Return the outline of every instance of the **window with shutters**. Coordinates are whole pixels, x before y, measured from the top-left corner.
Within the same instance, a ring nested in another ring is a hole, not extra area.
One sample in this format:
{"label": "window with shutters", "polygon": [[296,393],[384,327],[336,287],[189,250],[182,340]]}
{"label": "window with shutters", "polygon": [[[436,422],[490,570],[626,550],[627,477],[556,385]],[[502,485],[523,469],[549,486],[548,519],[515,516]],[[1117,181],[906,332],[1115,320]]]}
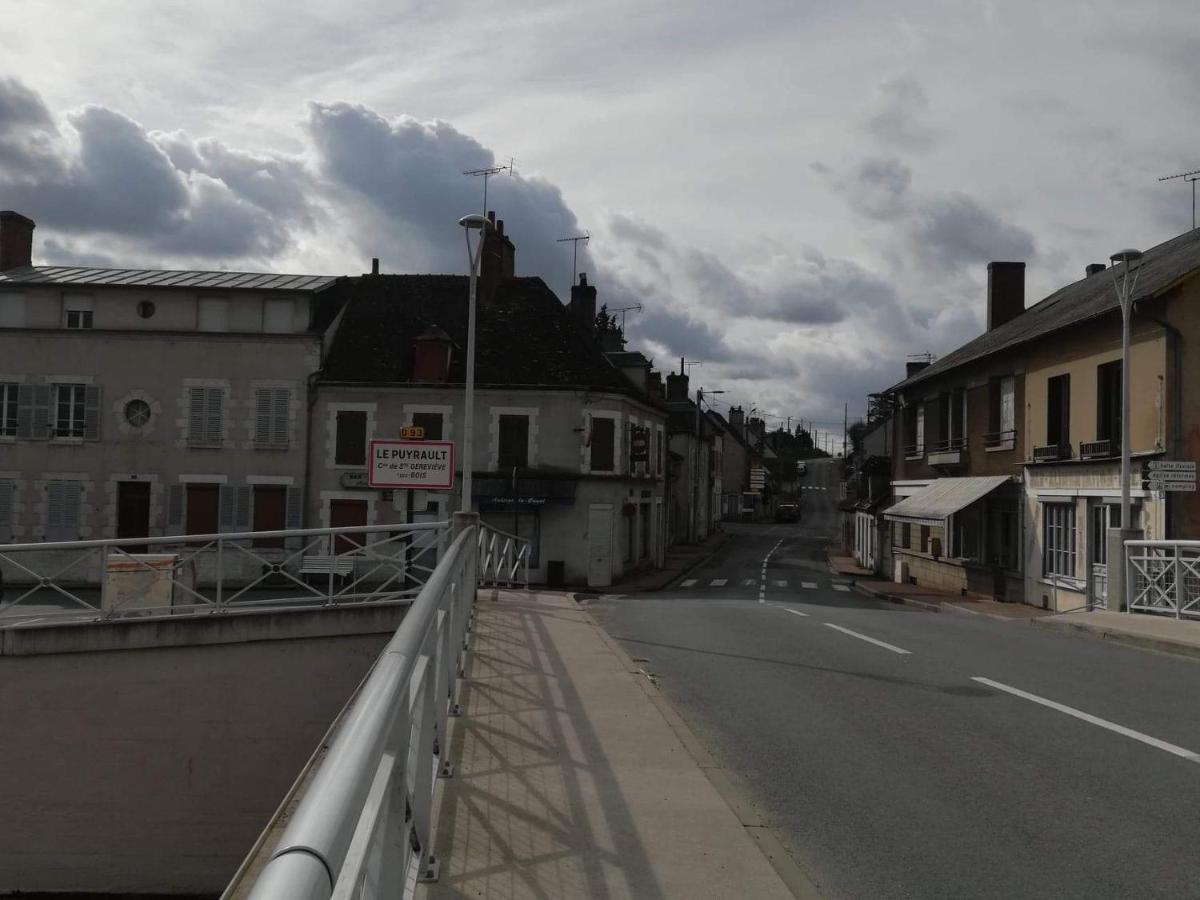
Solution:
{"label": "window with shutters", "polygon": [[61,383],[53,385],[54,429],[54,438],[84,438],[85,432],[86,384]]}
{"label": "window with shutters", "polygon": [[46,525],[44,537],[46,541],[74,541],[79,539],[79,535],[82,493],[82,485],[79,481],[54,479],[46,482]]}
{"label": "window with shutters", "polygon": [[498,418],[498,467],[500,471],[507,471],[514,468],[521,469],[528,468],[529,422],[529,417],[524,415],[509,415],[501,414]]}
{"label": "window with shutters", "polygon": [[223,419],[223,407],[225,390],[221,387],[189,387],[188,444],[194,447],[209,447],[220,446],[224,440]]}
{"label": "window with shutters", "polygon": [[614,461],[615,419],[593,415],[591,422],[590,447],[590,460],[589,467],[592,472],[612,472],[614,468]]}
{"label": "window with shutters", "polygon": [[289,415],[291,396],[291,390],[286,388],[271,388],[256,390],[256,408],[254,442],[257,448],[287,448],[289,441]]}
{"label": "window with shutters", "polygon": [[[185,534],[213,534],[219,531],[219,503],[220,487],[215,484],[190,483],[185,486],[185,495],[183,515],[184,530]],[[175,515],[179,514],[171,511]]]}
{"label": "window with shutters", "polygon": [[0,543],[9,543],[13,541],[15,526],[15,501],[16,485],[12,479],[0,479]]}
{"label": "window with shutters", "polygon": [[16,437],[18,432],[18,399],[20,386],[16,383],[0,382],[0,437]]}
{"label": "window with shutters", "polygon": [[338,410],[336,414],[335,455],[335,465],[361,466],[366,464],[366,447],[367,415],[366,411],[350,410]]}
{"label": "window with shutters", "polygon": [[[287,510],[288,490],[285,486],[271,485],[253,485],[253,521],[252,530],[256,532],[267,531],[281,531],[287,528]],[[284,547],[284,537],[271,538],[259,538],[254,541],[255,547]]]}

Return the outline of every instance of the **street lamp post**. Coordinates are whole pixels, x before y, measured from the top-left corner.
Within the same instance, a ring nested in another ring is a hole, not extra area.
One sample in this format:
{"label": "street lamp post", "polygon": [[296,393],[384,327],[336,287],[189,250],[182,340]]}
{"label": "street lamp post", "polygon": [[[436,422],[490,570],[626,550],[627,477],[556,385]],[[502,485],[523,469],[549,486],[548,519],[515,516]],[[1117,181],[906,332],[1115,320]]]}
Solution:
{"label": "street lamp post", "polygon": [[[1124,542],[1138,537],[1131,523],[1131,488],[1130,389],[1131,379],[1130,348],[1131,316],[1142,253],[1134,249],[1126,249],[1111,255],[1113,284],[1122,312],[1122,337],[1120,469],[1121,509],[1119,528],[1109,528],[1107,539],[1107,590],[1106,605],[1110,610],[1119,611],[1125,598]],[[1122,267],[1118,275],[1118,263]]]}
{"label": "street lamp post", "polygon": [[[700,476],[699,467],[700,463],[701,421],[701,407],[705,394],[704,390],[701,388],[697,390],[696,409],[696,425],[695,444],[693,456],[692,515],[692,540],[699,541],[699,525],[700,519],[698,506],[700,490]],[[725,390],[715,390],[707,392],[711,395],[724,394]]]}
{"label": "street lamp post", "polygon": [[[476,302],[478,274],[487,232],[492,226],[486,215],[472,214],[460,218],[459,223],[465,230],[469,263],[468,330],[462,459],[463,470],[461,511],[468,514],[471,510],[472,496],[474,397],[476,344]],[[480,230],[480,237],[474,252],[471,248],[470,233],[475,229]]]}

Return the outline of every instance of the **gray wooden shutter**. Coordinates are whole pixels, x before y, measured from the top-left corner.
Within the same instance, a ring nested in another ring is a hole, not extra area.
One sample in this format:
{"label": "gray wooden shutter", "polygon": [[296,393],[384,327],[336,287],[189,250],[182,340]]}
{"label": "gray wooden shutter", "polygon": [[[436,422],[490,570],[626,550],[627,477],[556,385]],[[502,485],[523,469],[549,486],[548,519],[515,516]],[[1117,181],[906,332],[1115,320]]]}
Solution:
{"label": "gray wooden shutter", "polygon": [[204,427],[206,443],[220,444],[223,440],[222,406],[225,392],[220,388],[210,388],[206,390],[205,411],[205,423]]}
{"label": "gray wooden shutter", "polygon": [[63,530],[65,535],[64,540],[79,540],[79,535],[81,513],[82,485],[77,481],[65,481],[63,492]]}
{"label": "gray wooden shutter", "polygon": [[189,392],[188,439],[189,443],[202,443],[205,439],[204,426],[205,422],[204,416],[205,388],[191,387]]}
{"label": "gray wooden shutter", "polygon": [[34,385],[28,384],[21,384],[18,388],[18,414],[17,435],[18,439],[31,439],[34,435],[34,416],[35,396]]}
{"label": "gray wooden shutter", "polygon": [[287,389],[278,389],[273,392],[272,413],[272,430],[271,439],[273,443],[286,446],[289,442],[289,415],[291,391]]}
{"label": "gray wooden shutter", "polygon": [[[290,529],[299,529],[303,527],[303,488],[293,487],[288,487],[286,493],[286,507],[285,528]],[[285,547],[292,549],[299,549],[304,539],[299,537],[285,539]]]}
{"label": "gray wooden shutter", "polygon": [[63,517],[63,481],[52,480],[47,482],[45,487],[47,508],[44,538],[47,542],[61,540],[61,533]]}
{"label": "gray wooden shutter", "polygon": [[32,438],[36,440],[46,440],[51,437],[50,426],[51,385],[33,385],[33,413]]}
{"label": "gray wooden shutter", "polygon": [[85,391],[84,439],[95,441],[100,439],[101,415],[101,387],[93,385],[87,385]]}
{"label": "gray wooden shutter", "polygon": [[231,532],[236,531],[237,513],[237,488],[226,485],[219,485],[219,531],[224,532]]}
{"label": "gray wooden shutter", "polygon": [[167,489],[166,510],[166,523],[165,534],[170,535],[182,535],[184,530],[184,509],[185,489],[184,485],[169,485]]}
{"label": "gray wooden shutter", "polygon": [[13,539],[14,521],[14,502],[15,484],[11,479],[0,480],[0,543],[11,543]]}
{"label": "gray wooden shutter", "polygon": [[268,389],[258,389],[255,396],[256,405],[254,443],[264,445],[272,442],[273,438],[272,433],[272,396],[273,392]]}
{"label": "gray wooden shutter", "polygon": [[248,486],[240,486],[236,488],[235,530],[241,532],[251,531],[251,514],[252,488]]}

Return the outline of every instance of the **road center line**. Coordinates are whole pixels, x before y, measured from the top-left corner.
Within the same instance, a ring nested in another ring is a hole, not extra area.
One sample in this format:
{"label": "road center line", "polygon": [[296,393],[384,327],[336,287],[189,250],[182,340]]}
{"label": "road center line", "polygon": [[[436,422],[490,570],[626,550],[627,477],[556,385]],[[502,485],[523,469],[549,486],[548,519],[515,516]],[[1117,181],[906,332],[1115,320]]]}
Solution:
{"label": "road center line", "polygon": [[1146,744],[1196,763],[1200,764],[1200,754],[1169,743],[1073,708],[980,676],[974,676],[972,680],[996,689],[1047,707]]}
{"label": "road center line", "polygon": [[808,613],[793,609],[789,608],[785,608],[785,612],[786,611],[792,614],[803,617],[807,617]]}
{"label": "road center line", "polygon": [[881,647],[898,654],[908,655],[912,652],[893,645],[834,624],[826,622],[826,626],[848,635]]}

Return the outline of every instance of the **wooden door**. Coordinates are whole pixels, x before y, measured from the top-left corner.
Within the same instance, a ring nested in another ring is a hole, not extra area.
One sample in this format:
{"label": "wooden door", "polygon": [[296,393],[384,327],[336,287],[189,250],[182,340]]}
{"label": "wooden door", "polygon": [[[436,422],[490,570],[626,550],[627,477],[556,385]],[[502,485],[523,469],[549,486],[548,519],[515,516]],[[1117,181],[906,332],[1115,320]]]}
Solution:
{"label": "wooden door", "polygon": [[120,481],[117,487],[117,526],[116,537],[121,538],[149,537],[150,498],[150,482],[138,482]]}
{"label": "wooden door", "polygon": [[[330,500],[330,527],[335,528],[367,525],[367,502],[363,500]],[[365,545],[365,533],[347,536],[337,536],[334,548],[334,554],[340,554],[350,552]]]}
{"label": "wooden door", "polygon": [[186,490],[186,517],[185,530],[186,534],[213,534],[219,532],[219,499],[220,485],[189,483]]}
{"label": "wooden door", "polygon": [[612,530],[613,504],[593,504],[589,506],[588,525],[588,587],[606,587],[612,584]]}

